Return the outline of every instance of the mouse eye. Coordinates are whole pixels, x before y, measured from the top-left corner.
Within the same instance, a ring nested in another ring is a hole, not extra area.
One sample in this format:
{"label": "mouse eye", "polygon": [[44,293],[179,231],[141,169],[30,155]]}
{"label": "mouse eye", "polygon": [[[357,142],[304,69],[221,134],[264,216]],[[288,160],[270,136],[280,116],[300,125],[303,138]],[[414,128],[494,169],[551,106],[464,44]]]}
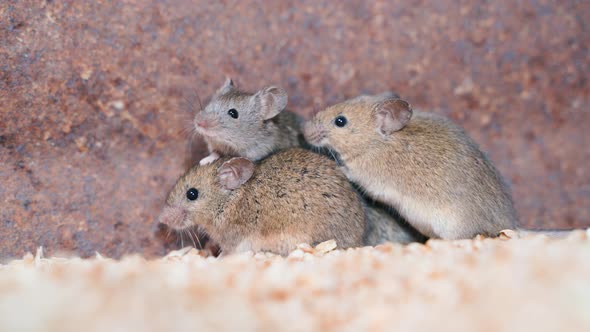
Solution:
{"label": "mouse eye", "polygon": [[235,119],[239,118],[238,117],[238,111],[236,109],[232,108],[233,109],[228,110],[228,115]]}
{"label": "mouse eye", "polygon": [[197,199],[199,195],[199,194],[198,190],[194,188],[190,188],[186,193],[186,196],[188,200],[193,201]]}
{"label": "mouse eye", "polygon": [[334,121],[334,124],[338,127],[342,127],[346,126],[347,122],[347,118],[341,115],[337,117],[336,117]]}

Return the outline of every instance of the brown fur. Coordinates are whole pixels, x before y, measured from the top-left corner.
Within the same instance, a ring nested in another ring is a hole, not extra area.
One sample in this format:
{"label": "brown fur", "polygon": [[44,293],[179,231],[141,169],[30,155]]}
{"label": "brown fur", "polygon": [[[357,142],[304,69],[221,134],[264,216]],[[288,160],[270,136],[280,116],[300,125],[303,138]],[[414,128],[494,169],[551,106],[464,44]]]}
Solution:
{"label": "brown fur", "polygon": [[[222,158],[208,165],[194,167],[181,177],[168,195],[166,207],[160,220],[176,229],[198,225],[227,253],[249,250],[258,251],[269,251],[285,255],[301,243],[316,244],[334,238],[340,248],[344,248],[362,245],[362,239],[365,223],[364,211],[361,198],[334,162],[323,156],[301,149],[295,148],[278,152],[261,161],[255,166],[253,174],[244,184],[234,190],[228,190],[219,185],[218,170],[231,158]],[[192,201],[186,199],[186,193],[189,188],[199,189],[199,199]]]}
{"label": "brown fur", "polygon": [[[442,116],[426,113],[409,111],[411,118],[401,129],[385,135],[381,129],[383,125],[383,98],[364,98],[350,100],[333,106],[319,113],[305,125],[304,132],[307,140],[313,145],[327,147],[338,154],[343,170],[351,180],[359,185],[369,196],[394,208],[414,227],[426,236],[447,239],[470,238],[478,234],[496,236],[501,229],[514,228],[517,219],[509,191],[502,178],[491,162],[472,139],[458,126]],[[340,114],[348,119],[346,127],[339,128],[334,125],[334,119]],[[388,103],[398,108],[408,104],[398,99],[388,99]],[[389,114],[397,114],[400,110]],[[402,115],[407,118],[407,112]]]}
{"label": "brown fur", "polygon": [[[299,125],[300,121],[296,114],[284,110],[287,100],[287,95],[285,91],[276,87],[268,87],[256,93],[249,93],[237,89],[229,79],[215,94],[209,104],[194,117],[195,129],[205,140],[211,153],[215,152],[222,156],[241,156],[255,161],[259,160],[276,151],[291,147],[298,147],[300,132]],[[234,119],[227,114],[229,109],[235,109],[238,113],[238,118]],[[204,121],[212,127],[208,128],[202,128],[197,124]]]}

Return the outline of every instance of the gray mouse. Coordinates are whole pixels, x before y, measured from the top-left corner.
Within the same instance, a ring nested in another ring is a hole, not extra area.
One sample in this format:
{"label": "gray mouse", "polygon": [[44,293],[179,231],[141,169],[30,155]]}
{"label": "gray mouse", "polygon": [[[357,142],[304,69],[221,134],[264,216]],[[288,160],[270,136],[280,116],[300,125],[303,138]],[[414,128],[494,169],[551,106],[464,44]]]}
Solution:
{"label": "gray mouse", "polygon": [[316,244],[334,238],[340,248],[362,246],[365,226],[365,212],[362,199],[335,163],[327,157],[299,148],[292,148],[277,152],[255,164],[248,159],[241,157],[224,157],[205,165],[197,165],[188,170],[177,182],[168,195],[165,207],[158,221],[176,230],[196,226],[218,244],[224,254],[247,251],[266,251],[286,255],[300,243]]}
{"label": "gray mouse", "polygon": [[389,210],[374,203],[374,202],[366,201],[365,206],[366,225],[363,240],[364,245],[370,246],[374,246],[388,242],[394,243],[407,244],[414,242],[425,242],[426,238],[405,224],[397,214],[387,211]]}
{"label": "gray mouse", "polygon": [[276,151],[287,148],[299,146],[302,140],[300,132],[300,118],[294,113],[285,110],[288,99],[287,93],[282,89],[276,86],[268,86],[255,93],[246,92],[238,89],[229,77],[213,96],[205,108],[195,115],[194,122],[195,131],[203,137],[208,146],[209,156],[201,160],[200,164],[208,164],[221,156],[238,157],[244,157],[253,161],[257,161]]}
{"label": "gray mouse", "polygon": [[516,229],[517,217],[509,190],[498,170],[470,137],[458,125],[437,114],[414,111],[409,103],[395,96],[382,95],[374,98],[368,97],[354,98],[321,111],[305,124],[303,131],[306,139],[311,145],[328,148],[336,155],[341,168],[350,180],[358,185],[368,196],[397,210],[404,219],[421,233],[431,238],[454,239],[472,238],[476,235],[497,236],[502,229]]}

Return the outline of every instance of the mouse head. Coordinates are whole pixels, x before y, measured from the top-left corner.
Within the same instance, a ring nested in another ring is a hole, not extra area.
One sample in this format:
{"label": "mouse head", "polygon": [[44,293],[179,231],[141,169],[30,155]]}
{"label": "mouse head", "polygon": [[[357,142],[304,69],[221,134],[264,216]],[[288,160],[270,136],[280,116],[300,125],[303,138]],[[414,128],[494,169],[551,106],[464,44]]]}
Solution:
{"label": "mouse head", "polygon": [[326,147],[338,153],[343,157],[347,155],[357,155],[365,151],[372,142],[378,142],[388,138],[400,131],[408,124],[412,116],[412,108],[407,102],[392,94],[385,93],[377,96],[362,96],[331,106],[317,114],[305,124],[303,131],[306,139],[310,144],[319,147]]}
{"label": "mouse head", "polygon": [[264,131],[267,121],[273,118],[286,108],[288,96],[284,90],[275,86],[269,86],[253,94],[238,90],[232,80],[228,78],[223,85],[213,96],[209,104],[195,116],[194,125],[197,132],[205,137],[225,144],[239,150],[240,145],[256,141],[260,137],[265,137]]}
{"label": "mouse head", "polygon": [[193,226],[198,226],[205,231],[214,227],[217,217],[223,212],[223,208],[232,193],[250,179],[254,171],[254,164],[246,158],[224,158],[203,166],[197,165],[186,172],[176,183],[166,199],[166,205],[159,218],[159,222],[165,224],[169,227],[178,230],[184,229]]}

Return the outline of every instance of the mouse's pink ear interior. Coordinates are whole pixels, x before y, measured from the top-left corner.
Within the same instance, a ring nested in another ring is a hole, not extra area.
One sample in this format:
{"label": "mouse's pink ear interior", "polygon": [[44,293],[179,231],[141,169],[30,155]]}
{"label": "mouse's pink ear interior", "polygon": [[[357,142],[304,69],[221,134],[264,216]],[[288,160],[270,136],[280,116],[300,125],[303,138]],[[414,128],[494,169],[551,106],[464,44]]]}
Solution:
{"label": "mouse's pink ear interior", "polygon": [[246,182],[250,179],[254,171],[254,166],[253,162],[248,159],[240,157],[236,157],[238,158],[233,158],[223,163],[218,169],[218,180],[221,186],[228,190],[232,190],[236,189]]}
{"label": "mouse's pink ear interior", "polygon": [[389,135],[404,128],[411,119],[413,112],[410,104],[403,100],[399,99],[389,99],[384,101],[377,103],[375,109],[375,117],[378,130],[384,135]]}
{"label": "mouse's pink ear interior", "polygon": [[274,117],[284,110],[287,104],[288,100],[288,96],[285,90],[281,88],[275,86],[271,86],[258,91],[253,97],[258,104],[260,108],[261,113],[264,120],[270,119]]}

